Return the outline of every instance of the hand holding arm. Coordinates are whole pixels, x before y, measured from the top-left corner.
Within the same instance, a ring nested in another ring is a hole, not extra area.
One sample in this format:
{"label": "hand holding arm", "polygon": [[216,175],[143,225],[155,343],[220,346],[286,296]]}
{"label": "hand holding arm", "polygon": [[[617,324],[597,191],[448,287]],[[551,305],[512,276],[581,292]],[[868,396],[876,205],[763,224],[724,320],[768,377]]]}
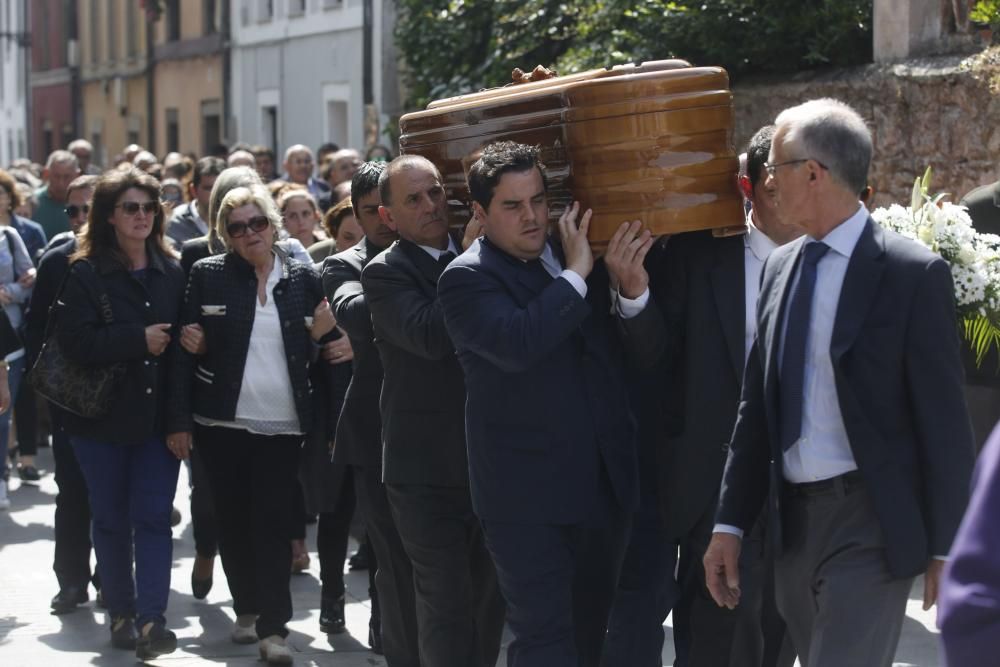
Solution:
{"label": "hand holding arm", "polygon": [[207,351],[207,343],[202,326],[196,322],[182,327],[181,332],[180,343],[184,350],[195,355],[204,355]]}

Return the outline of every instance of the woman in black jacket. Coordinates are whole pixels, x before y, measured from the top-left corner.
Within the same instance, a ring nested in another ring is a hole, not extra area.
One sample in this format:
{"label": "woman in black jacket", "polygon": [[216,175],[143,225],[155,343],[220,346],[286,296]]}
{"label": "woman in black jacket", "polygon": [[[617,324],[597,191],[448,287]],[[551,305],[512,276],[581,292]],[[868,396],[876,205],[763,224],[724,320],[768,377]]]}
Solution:
{"label": "woman in black jacket", "polygon": [[251,643],[260,638],[260,656],[273,664],[290,664],[292,655],[284,642],[292,612],[289,582],[291,561],[290,534],[299,452],[313,420],[312,391],[309,382],[310,365],[319,352],[319,343],[336,324],[313,267],[291,259],[275,241],[280,231],[280,216],[266,188],[257,185],[232,189],[221,202],[215,228],[229,251],[197,261],[190,270],[181,323],[201,325],[194,354],[185,346],[171,380],[168,446],[180,457],[188,456],[193,432],[207,470],[214,497],[219,531],[219,549],[238,618],[231,635],[236,643]]}
{"label": "woman in black jacket", "polygon": [[[180,462],[164,444],[167,354],[176,350],[171,333],[176,330],[183,293],[183,274],[163,236],[163,217],[159,202],[159,182],[135,168],[105,174],[97,181],[86,232],[82,236],[55,311],[57,339],[66,357],[84,365],[111,365],[122,361],[127,368],[104,418],[91,419],[67,413],[66,429],[88,486],[93,522],[93,538],[104,597],[111,619],[112,645],[121,648],[135,648],[138,658],[145,659],[175,650],[176,636],[165,628],[164,614],[169,596],[172,555],[170,517]],[[133,550],[136,579],[132,582]]]}

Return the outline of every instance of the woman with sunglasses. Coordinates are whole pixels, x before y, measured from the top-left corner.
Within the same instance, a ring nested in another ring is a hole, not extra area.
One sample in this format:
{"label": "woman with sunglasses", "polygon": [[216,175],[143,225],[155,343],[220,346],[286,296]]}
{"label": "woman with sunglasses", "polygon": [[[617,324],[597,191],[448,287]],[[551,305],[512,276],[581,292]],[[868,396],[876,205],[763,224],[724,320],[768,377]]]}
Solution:
{"label": "woman with sunglasses", "polygon": [[93,523],[93,538],[104,601],[110,614],[112,646],[134,650],[139,659],[149,659],[175,650],[177,637],[164,626],[172,562],[171,513],[180,462],[167,448],[164,442],[168,357],[176,354],[176,332],[184,290],[183,274],[170,247],[164,242],[159,183],[152,177],[131,167],[107,172],[97,180],[86,229],[78,239],[70,270],[53,312],[56,338],[66,358],[86,366],[109,366],[122,362],[126,369],[103,417],[93,419],[65,412],[65,428],[87,484]]}
{"label": "woman with sunglasses", "polygon": [[216,219],[216,232],[228,251],[196,262],[191,269],[181,323],[199,324],[202,337],[194,354],[186,346],[171,377],[169,446],[179,458],[188,457],[193,436],[205,465],[214,497],[219,534],[219,549],[238,618],[230,636],[237,643],[260,641],[260,656],[272,664],[289,664],[293,658],[285,642],[292,610],[289,588],[291,560],[290,526],[297,483],[299,452],[313,421],[313,401],[308,376],[321,342],[336,325],[313,266],[293,260],[276,241],[280,232],[281,217],[265,186],[236,187],[223,197]]}

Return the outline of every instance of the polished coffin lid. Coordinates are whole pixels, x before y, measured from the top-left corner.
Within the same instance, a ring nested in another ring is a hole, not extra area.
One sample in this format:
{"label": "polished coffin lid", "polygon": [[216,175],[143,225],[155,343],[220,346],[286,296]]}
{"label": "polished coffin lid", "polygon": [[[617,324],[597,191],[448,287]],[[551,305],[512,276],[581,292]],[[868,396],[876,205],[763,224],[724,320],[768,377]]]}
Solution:
{"label": "polished coffin lid", "polygon": [[401,119],[400,152],[425,156],[443,172],[454,226],[464,225],[470,217],[465,173],[483,146],[497,140],[512,140],[540,146],[546,168],[553,221],[573,198],[594,210],[589,239],[596,248],[605,245],[622,221],[640,219],[657,235],[697,230],[729,228],[743,223],[742,199],[736,184],[738,160],[732,144],[733,122],[732,98],[725,70],[717,67],[692,67],[684,61],[671,60],[623,66],[498,88],[432,102],[426,110],[408,114]]}

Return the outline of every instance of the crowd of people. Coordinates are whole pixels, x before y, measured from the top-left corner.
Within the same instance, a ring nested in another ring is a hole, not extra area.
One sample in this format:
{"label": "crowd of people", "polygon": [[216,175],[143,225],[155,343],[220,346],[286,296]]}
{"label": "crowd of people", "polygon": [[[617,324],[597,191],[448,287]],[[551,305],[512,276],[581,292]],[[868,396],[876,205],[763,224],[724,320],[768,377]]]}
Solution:
{"label": "crowd of people", "polygon": [[[50,154],[43,169],[21,160],[0,173],[0,438],[9,443],[0,503],[7,504],[7,475],[37,482],[36,445],[50,434],[57,482],[53,613],[68,613],[87,602],[91,585],[109,614],[111,644],[147,660],[174,651],[178,639],[168,627],[173,505],[181,464],[188,465],[196,556],[190,580],[195,598],[207,597],[218,554],[233,600],[232,642],[255,644],[268,664],[289,664],[290,575],[310,567],[305,525],[316,519],[321,586],[320,632],[344,632],[345,564],[354,513],[360,514],[372,600],[368,643],[392,667],[494,667],[505,623],[512,633],[508,667],[659,667],[666,619],[672,610],[677,666],[827,667],[892,665],[914,577],[923,574],[925,609],[941,597],[946,656],[983,648],[983,624],[997,630],[996,601],[978,589],[997,573],[975,548],[987,501],[975,501],[964,521],[978,440],[968,410],[950,272],[941,258],[874,223],[867,213],[872,136],[858,113],[826,98],[789,108],[751,138],[738,181],[747,206],[744,235],[719,238],[707,231],[655,239],[640,221],[623,221],[599,258],[586,238],[592,213],[573,202],[551,225],[546,172],[537,148],[509,141],[487,144],[467,171],[472,218],[462,231],[449,226],[448,197],[439,169],[424,157],[325,146],[287,148],[279,176],[271,150],[238,144],[205,157],[153,154],[131,145],[102,172],[82,139]],[[27,381],[55,359],[60,384]],[[984,495],[997,466],[984,461],[976,497]]]}

